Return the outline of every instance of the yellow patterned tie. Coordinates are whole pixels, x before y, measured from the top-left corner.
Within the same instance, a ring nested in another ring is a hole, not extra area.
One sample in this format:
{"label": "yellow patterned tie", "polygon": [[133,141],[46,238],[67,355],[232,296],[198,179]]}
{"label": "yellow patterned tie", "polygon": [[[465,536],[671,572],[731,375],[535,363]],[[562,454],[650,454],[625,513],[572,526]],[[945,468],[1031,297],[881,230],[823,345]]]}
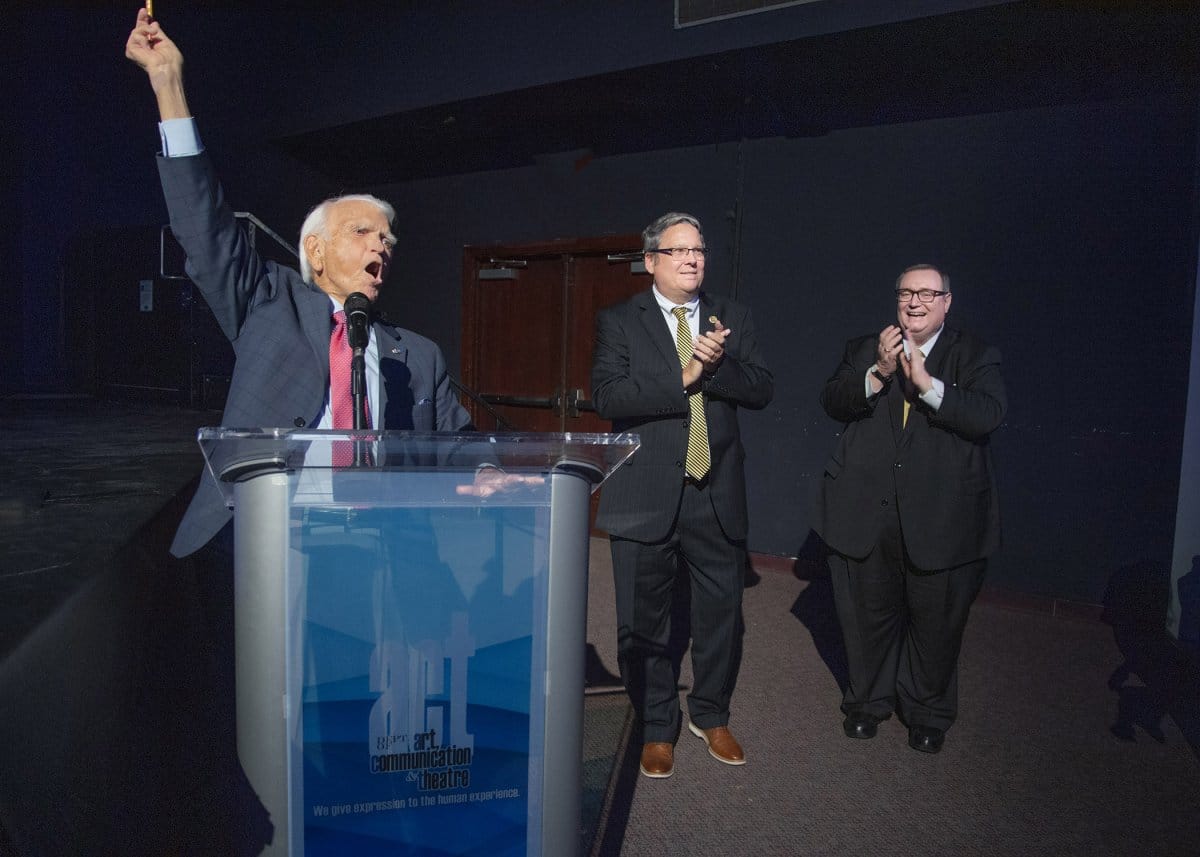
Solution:
{"label": "yellow patterned tie", "polygon": [[[698,391],[689,394],[688,398],[690,417],[686,461],[686,472],[695,479],[703,479],[709,471],[711,464],[711,455],[709,446],[703,394]],[[693,357],[692,337],[686,316],[686,307],[675,307],[672,311],[677,319],[676,345],[681,367],[686,366]]]}

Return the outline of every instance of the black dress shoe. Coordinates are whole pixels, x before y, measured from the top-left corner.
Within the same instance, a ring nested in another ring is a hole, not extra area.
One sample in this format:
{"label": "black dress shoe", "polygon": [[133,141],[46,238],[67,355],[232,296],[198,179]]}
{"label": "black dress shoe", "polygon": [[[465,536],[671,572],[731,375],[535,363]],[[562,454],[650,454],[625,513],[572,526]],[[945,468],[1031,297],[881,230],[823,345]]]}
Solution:
{"label": "black dress shoe", "polygon": [[916,751],[933,754],[939,752],[944,742],[944,731],[935,727],[918,725],[910,727],[909,732],[908,745]]}
{"label": "black dress shoe", "polygon": [[873,715],[863,712],[854,712],[847,715],[843,723],[843,729],[847,737],[859,739],[869,739],[875,737],[880,719]]}

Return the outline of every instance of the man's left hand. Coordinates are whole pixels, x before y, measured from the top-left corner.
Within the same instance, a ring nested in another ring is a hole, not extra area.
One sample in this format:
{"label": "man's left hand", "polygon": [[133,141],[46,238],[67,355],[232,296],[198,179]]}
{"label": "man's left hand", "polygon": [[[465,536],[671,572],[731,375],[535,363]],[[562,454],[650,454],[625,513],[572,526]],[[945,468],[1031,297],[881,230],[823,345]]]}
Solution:
{"label": "man's left hand", "polygon": [[910,341],[908,351],[901,355],[900,366],[905,376],[911,383],[919,395],[926,393],[933,388],[932,378],[925,366],[925,357],[918,346]]}
{"label": "man's left hand", "polygon": [[485,498],[498,494],[512,494],[525,485],[542,485],[546,480],[541,476],[508,473],[496,467],[484,467],[476,472],[474,482],[470,485],[461,485],[456,487],[456,491],[459,495],[474,496]]}
{"label": "man's left hand", "polygon": [[713,317],[713,322],[715,326],[713,330],[706,332],[694,340],[694,348],[693,355],[702,365],[704,372],[711,374],[716,371],[724,357],[725,352],[724,345],[731,331]]}

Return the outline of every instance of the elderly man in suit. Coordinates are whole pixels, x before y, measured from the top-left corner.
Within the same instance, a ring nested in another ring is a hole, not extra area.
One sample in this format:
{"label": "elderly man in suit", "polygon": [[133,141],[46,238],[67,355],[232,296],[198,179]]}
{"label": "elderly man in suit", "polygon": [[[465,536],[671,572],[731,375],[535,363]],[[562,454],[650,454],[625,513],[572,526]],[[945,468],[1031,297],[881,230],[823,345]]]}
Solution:
{"label": "elderly man in suit", "polygon": [[[388,203],[366,194],[329,199],[314,208],[301,227],[301,272],[261,259],[238,228],[189,111],[183,83],[183,54],[143,7],[127,41],[126,55],[146,71],[159,108],[163,152],[158,164],[172,229],[187,255],[186,269],[235,349],[236,361],[222,422],[226,426],[353,429],[348,391],[332,383],[331,364],[339,347],[347,353],[343,306],[350,294],[359,293],[374,303],[383,285],[396,241],[390,226],[395,213]],[[374,317],[365,354],[367,409],[371,428],[428,431],[458,431],[471,428],[469,416],[452,391],[443,355],[435,342]],[[170,549],[177,557],[191,554],[221,534],[227,543],[231,516],[212,473],[205,472]],[[526,478],[485,467],[462,492],[484,495],[516,486]]]}
{"label": "elderly man in suit", "polygon": [[847,650],[849,681],[842,704],[847,737],[872,739],[879,723],[896,711],[908,728],[908,744],[918,752],[937,753],[957,713],[957,662],[969,610],[984,580],[987,559],[1000,545],[1000,524],[989,438],[1005,417],[1006,396],[997,349],[944,323],[952,301],[948,277],[932,265],[914,265],[903,272],[896,282],[897,324],[849,342],[837,370],[824,386],[820,401],[829,416],[846,425],[821,481],[814,528],[833,551],[829,560],[836,606]]}
{"label": "elderly man in suit", "polygon": [[706,742],[710,755],[728,765],[744,765],[746,755],[728,727],[730,702],[738,672],[742,636],[741,601],[747,562],[745,543],[748,525],[738,407],[764,408],[773,396],[773,378],[763,361],[750,311],[739,303],[702,292],[707,254],[700,223],[690,215],[674,212],[660,217],[643,231],[644,261],[653,279],[652,288],[598,314],[591,378],[593,400],[601,417],[612,420],[614,430],[639,433],[642,447],[605,483],[596,524],[610,534],[615,579],[619,665],[643,731],[642,774],[656,779],[671,776],[674,768],[674,743],[680,729],[680,708],[674,667],[668,648],[673,585],[682,566],[691,581],[691,629],[694,684],[688,698],[689,730]]}

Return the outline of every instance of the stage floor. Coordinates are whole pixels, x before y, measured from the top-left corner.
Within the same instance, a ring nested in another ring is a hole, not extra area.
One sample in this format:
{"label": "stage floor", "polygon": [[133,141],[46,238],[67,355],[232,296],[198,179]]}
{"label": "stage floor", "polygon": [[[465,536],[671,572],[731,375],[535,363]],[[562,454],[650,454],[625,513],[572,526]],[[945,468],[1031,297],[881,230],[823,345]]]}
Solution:
{"label": "stage floor", "polygon": [[0,661],[101,568],[116,549],[124,544],[199,473],[203,461],[195,439],[198,426],[219,423],[220,414],[138,403],[99,402],[89,398],[6,398],[0,411],[0,542],[3,546],[3,560],[0,564]]}

